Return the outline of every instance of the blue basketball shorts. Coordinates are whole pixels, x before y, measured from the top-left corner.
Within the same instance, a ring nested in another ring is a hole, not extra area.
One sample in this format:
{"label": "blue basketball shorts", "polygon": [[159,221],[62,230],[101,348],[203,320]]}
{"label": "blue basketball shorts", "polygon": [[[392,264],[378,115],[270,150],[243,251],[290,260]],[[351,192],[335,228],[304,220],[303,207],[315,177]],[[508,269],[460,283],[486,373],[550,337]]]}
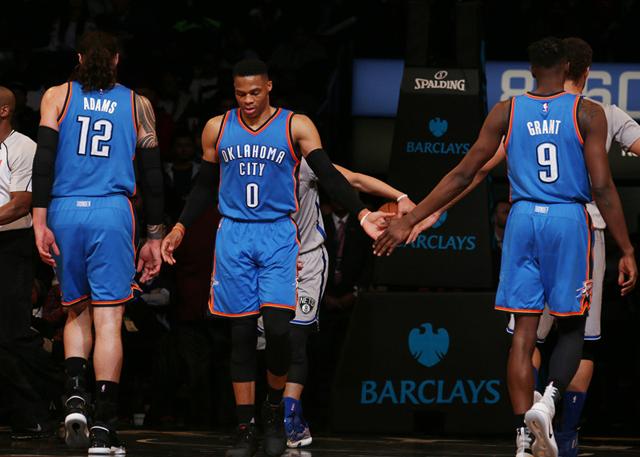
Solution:
{"label": "blue basketball shorts", "polygon": [[592,290],[592,255],[593,233],[589,216],[584,205],[571,203],[563,204],[548,204],[525,201],[518,201],[512,206],[508,219],[504,237],[499,286],[496,299],[496,309],[514,313],[531,313],[542,314],[546,301],[551,315],[560,316],[583,315],[589,309]]}
{"label": "blue basketball shorts", "polygon": [[297,228],[292,219],[286,217],[275,221],[263,222],[239,221],[227,218],[222,219],[217,231],[211,294],[209,302],[209,313],[215,316],[234,317],[258,315],[263,307],[279,308],[295,312],[297,301],[297,273],[296,262],[299,251]]}
{"label": "blue basketball shorts", "polygon": [[124,194],[104,197],[75,197],[53,198],[48,209],[48,225],[54,234],[61,255],[55,258],[57,264],[56,271],[62,294],[62,305],[69,306],[89,298],[94,306],[117,306],[125,303],[133,297],[133,289],[137,288],[134,281],[135,271],[135,220],[132,205]]}

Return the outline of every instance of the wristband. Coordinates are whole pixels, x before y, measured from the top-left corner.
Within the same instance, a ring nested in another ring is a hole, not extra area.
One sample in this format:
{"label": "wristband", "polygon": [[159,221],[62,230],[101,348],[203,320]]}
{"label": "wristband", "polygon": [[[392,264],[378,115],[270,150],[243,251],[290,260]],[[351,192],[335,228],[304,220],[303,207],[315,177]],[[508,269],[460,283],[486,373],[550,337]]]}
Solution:
{"label": "wristband", "polygon": [[398,197],[397,196],[396,202],[400,202],[403,198],[408,198],[408,195],[407,194],[403,194]]}
{"label": "wristband", "polygon": [[371,211],[368,212],[364,215],[360,221],[360,225],[363,226],[366,219],[371,213]]}

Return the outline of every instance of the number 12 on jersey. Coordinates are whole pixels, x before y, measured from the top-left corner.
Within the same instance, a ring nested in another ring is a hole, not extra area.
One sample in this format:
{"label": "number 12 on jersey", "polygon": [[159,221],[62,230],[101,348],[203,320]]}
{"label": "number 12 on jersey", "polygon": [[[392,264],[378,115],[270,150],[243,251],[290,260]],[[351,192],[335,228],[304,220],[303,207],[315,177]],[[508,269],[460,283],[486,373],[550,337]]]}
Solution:
{"label": "number 12 on jersey", "polygon": [[541,181],[545,183],[552,183],[556,181],[559,175],[557,157],[557,148],[555,144],[549,142],[545,142],[538,145],[536,149],[537,159],[538,164],[544,169],[538,171],[538,176]]}
{"label": "number 12 on jersey", "polygon": [[105,143],[112,139],[113,124],[108,119],[99,119],[92,123],[92,119],[87,116],[78,115],[76,121],[81,124],[81,131],[79,136],[78,149],[77,153],[80,155],[87,155],[87,145],[90,134],[92,132],[89,155],[100,157],[109,157],[110,145]]}

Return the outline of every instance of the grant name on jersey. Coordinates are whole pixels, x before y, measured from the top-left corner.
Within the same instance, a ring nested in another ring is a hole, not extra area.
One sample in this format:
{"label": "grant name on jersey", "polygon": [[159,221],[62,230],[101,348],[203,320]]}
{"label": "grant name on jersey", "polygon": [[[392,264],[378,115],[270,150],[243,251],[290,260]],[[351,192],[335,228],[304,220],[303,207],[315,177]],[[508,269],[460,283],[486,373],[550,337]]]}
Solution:
{"label": "grant name on jersey", "polygon": [[115,112],[117,106],[117,102],[111,100],[105,99],[96,99],[92,97],[83,97],[83,109],[86,110],[103,112],[111,114]]}
{"label": "grant name on jersey", "polygon": [[[286,156],[286,152],[270,146],[245,144],[231,146],[224,148],[219,151],[223,161],[226,163],[236,160],[245,159],[254,159],[269,160],[280,165]],[[239,165],[239,174],[242,176],[263,176],[266,163],[256,162],[241,162]]]}
{"label": "grant name on jersey", "polygon": [[530,135],[533,136],[545,134],[553,134],[557,135],[559,133],[559,129],[561,122],[560,120],[549,119],[549,120],[546,119],[541,121],[531,121],[526,123],[526,125]]}

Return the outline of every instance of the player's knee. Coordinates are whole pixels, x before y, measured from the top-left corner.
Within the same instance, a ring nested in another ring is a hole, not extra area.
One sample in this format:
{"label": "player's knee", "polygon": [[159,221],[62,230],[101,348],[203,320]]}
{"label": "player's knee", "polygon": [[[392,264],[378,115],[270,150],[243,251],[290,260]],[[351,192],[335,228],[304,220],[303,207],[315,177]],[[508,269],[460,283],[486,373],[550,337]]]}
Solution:
{"label": "player's knee", "polygon": [[516,352],[516,353],[525,355],[528,357],[532,357],[536,346],[536,335],[534,331],[533,333],[527,332],[515,332],[512,338],[511,345],[511,350]]}
{"label": "player's knee", "polygon": [[262,312],[264,323],[264,328],[267,341],[270,339],[279,340],[289,340],[291,314],[289,311],[275,308],[264,308]]}
{"label": "player's knee", "polygon": [[308,372],[308,360],[306,347],[308,338],[309,330],[307,326],[292,325],[290,336],[291,346],[291,361],[288,376],[288,382],[305,385]]}
{"label": "player's knee", "polygon": [[94,307],[93,312],[93,321],[97,337],[102,334],[116,334],[120,335],[124,311],[124,306],[115,306],[113,307]]}
{"label": "player's knee", "polygon": [[230,361],[230,374],[233,382],[250,382],[255,380],[255,375],[257,363],[256,357],[256,318],[238,318],[231,321],[231,329],[232,347]]}
{"label": "player's knee", "polygon": [[267,368],[274,376],[282,376],[286,374],[289,368],[291,357],[290,330],[291,326],[289,322],[291,318],[291,314],[284,310],[279,309],[265,308],[263,311],[264,324],[266,343],[266,354]]}

